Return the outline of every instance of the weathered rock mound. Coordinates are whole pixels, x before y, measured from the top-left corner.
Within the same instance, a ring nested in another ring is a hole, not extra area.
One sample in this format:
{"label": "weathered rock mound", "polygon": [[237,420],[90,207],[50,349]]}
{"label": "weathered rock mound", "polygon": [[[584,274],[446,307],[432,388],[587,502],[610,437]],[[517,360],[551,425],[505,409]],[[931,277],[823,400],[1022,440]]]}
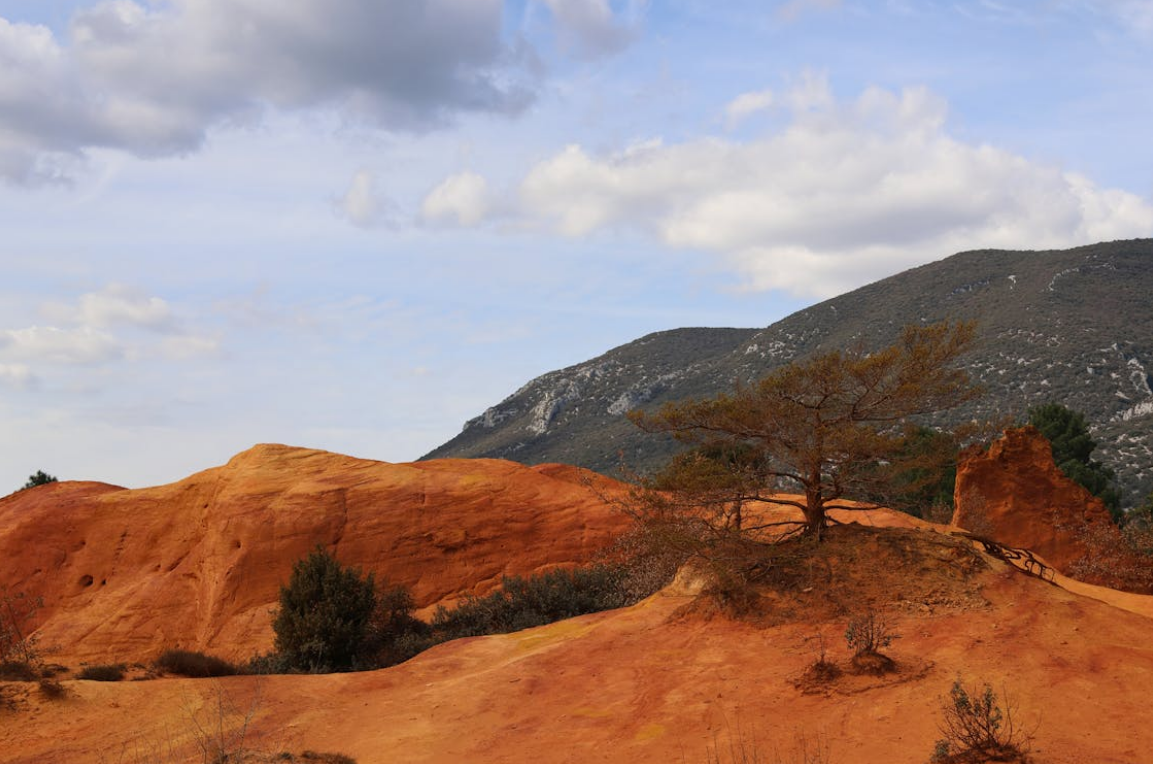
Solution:
{"label": "weathered rock mound", "polygon": [[1049,442],[1037,429],[1030,426],[1009,430],[984,453],[969,453],[958,467],[953,524],[1015,547],[1028,548],[1063,573],[1092,583],[1137,590],[1148,588],[1129,575],[1150,564],[1136,558],[1126,548],[1102,501],[1064,475],[1054,462]]}
{"label": "weathered rock mound", "polygon": [[0,586],[45,600],[37,620],[42,647],[55,650],[58,660],[136,661],[148,659],[166,647],[183,647],[240,659],[269,648],[272,638],[270,612],[294,562],[319,543],[334,552],[341,561],[410,588],[420,608],[493,588],[503,575],[520,575],[590,560],[627,522],[602,500],[586,481],[590,479],[611,492],[614,483],[576,468],[548,464],[532,468],[500,460],[453,460],[392,464],[279,445],[259,445],[226,463],[166,486],[131,491],[99,483],[60,483],[23,491],[0,500]]}

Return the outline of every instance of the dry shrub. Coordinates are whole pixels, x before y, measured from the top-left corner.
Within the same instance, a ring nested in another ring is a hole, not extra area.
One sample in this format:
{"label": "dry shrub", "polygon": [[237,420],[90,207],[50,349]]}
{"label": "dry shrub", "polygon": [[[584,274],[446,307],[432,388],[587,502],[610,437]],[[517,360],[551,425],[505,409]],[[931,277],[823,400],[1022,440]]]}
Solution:
{"label": "dry shrub", "polygon": [[40,691],[43,696],[50,700],[56,700],[64,698],[67,694],[65,687],[56,679],[48,677],[44,677],[39,680],[38,685]]}
{"label": "dry shrub", "polygon": [[886,648],[901,635],[893,632],[887,620],[882,614],[870,609],[862,614],[850,619],[845,634],[847,644],[854,652],[852,663],[854,669],[859,673],[879,675],[896,671],[897,667],[893,660],[881,652],[881,648]]}
{"label": "dry shrub", "polygon": [[954,683],[948,696],[942,699],[943,720],[939,728],[944,737],[937,741],[931,760],[934,764],[982,764],[986,762],[1002,762],[1022,764],[1029,762],[1028,752],[1031,737],[1018,727],[1014,718],[1015,706],[1007,696],[1002,703],[989,683],[984,683],[981,689],[965,687],[959,677]]}
{"label": "dry shrub", "polygon": [[0,587],[0,663],[21,663],[35,667],[40,664],[40,659],[36,646],[36,637],[32,635],[32,622],[43,603],[41,598],[28,596],[25,592],[11,593],[5,588]]}
{"label": "dry shrub", "polygon": [[823,634],[816,635],[818,651],[817,658],[808,666],[802,676],[799,684],[806,686],[819,686],[833,682],[842,675],[842,671],[835,661],[828,660],[825,640]]}
{"label": "dry shrub", "polygon": [[204,678],[228,676],[240,673],[239,669],[232,664],[220,658],[197,652],[174,649],[170,649],[161,654],[154,663],[157,668],[171,674],[193,678]]}
{"label": "dry shrub", "polygon": [[792,744],[783,754],[778,747],[772,746],[770,754],[769,747],[759,744],[755,736],[738,726],[735,735],[730,733],[726,742],[715,736],[712,744],[706,751],[706,764],[831,764],[831,746],[827,735],[819,734],[811,737],[802,731],[796,733]]}
{"label": "dry shrub", "polygon": [[126,664],[106,664],[84,667],[77,675],[77,679],[83,680],[109,682],[117,682],[123,680],[126,669]]}

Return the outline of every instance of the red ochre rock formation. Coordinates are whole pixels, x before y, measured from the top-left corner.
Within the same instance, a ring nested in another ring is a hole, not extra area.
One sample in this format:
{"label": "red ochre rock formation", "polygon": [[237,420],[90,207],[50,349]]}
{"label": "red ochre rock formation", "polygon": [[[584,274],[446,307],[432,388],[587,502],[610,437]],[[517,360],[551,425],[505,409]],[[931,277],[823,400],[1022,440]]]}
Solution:
{"label": "red ochre rock formation", "polygon": [[1117,574],[1135,561],[1125,552],[1121,536],[1102,501],[1063,474],[1054,462],[1049,442],[1035,427],[1028,426],[1009,430],[985,452],[973,451],[961,460],[957,474],[953,524],[1011,546],[1030,549],[1062,572],[1092,583],[1126,587]]}
{"label": "red ochre rock formation", "polygon": [[593,473],[561,465],[525,466],[501,460],[443,460],[396,465],[281,445],[259,445],[218,466],[169,485],[131,491],[100,483],[63,482],[22,491],[0,500],[0,587],[44,599],[35,623],[41,647],[56,661],[143,661],[170,647],[199,650],[238,660],[272,647],[271,612],[295,562],[319,544],[334,552],[339,560],[384,580],[409,587],[419,608],[493,589],[503,575],[523,575],[589,560],[629,523],[597,494],[617,484]]}

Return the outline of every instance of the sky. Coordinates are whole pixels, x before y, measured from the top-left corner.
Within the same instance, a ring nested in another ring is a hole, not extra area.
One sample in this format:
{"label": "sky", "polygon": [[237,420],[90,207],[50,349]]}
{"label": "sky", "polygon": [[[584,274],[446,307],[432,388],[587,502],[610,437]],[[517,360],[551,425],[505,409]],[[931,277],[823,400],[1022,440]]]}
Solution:
{"label": "sky", "polygon": [[918,0],[291,0],[0,0],[0,384],[0,493],[18,488],[32,472],[139,487],[175,481],[261,442],[277,442],[396,462],[413,460],[454,436],[463,424],[541,373],[580,362],[653,331],[689,326],[765,326],[803,307],[905,269],[977,247],[1041,249],[1153,235],[1153,0],[940,1]]}

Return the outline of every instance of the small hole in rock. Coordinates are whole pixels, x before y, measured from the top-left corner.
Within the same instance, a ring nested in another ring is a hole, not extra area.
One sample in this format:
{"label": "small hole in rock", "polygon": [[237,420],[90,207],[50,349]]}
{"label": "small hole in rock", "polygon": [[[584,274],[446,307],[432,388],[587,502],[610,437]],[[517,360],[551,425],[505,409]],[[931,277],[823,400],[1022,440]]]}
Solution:
{"label": "small hole in rock", "polygon": [[80,578],[79,584],[83,587],[87,587],[92,585],[94,578],[90,575],[85,575]]}

